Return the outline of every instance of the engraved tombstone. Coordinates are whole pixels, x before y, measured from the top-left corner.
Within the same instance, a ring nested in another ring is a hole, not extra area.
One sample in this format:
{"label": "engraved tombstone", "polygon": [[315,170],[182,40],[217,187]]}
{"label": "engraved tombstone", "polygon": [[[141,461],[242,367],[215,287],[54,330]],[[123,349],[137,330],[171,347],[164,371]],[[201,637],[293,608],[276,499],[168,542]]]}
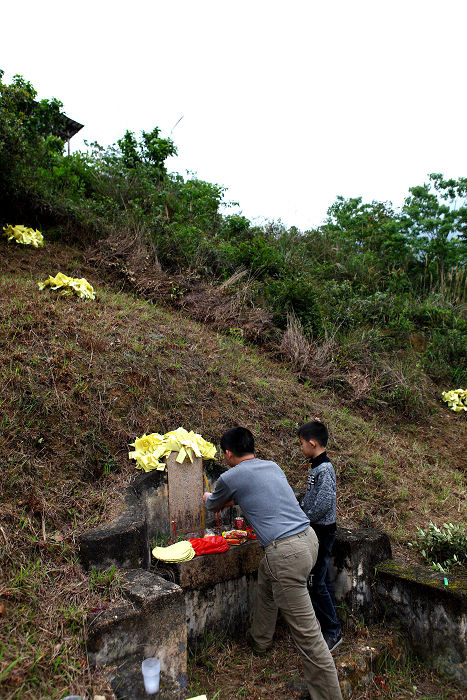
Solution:
{"label": "engraved tombstone", "polygon": [[202,459],[194,456],[192,462],[187,458],[181,463],[177,463],[178,452],[172,452],[167,458],[169,517],[171,524],[175,523],[177,534],[184,534],[198,532],[204,529],[204,508],[202,504],[203,486],[203,466]]}

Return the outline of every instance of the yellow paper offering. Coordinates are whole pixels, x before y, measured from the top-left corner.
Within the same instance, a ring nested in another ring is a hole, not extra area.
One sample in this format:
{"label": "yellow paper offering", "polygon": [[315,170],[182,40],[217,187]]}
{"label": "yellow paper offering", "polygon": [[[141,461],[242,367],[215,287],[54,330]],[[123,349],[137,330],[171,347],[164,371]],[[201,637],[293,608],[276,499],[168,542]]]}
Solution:
{"label": "yellow paper offering", "polygon": [[13,226],[9,225],[3,228],[4,235],[8,237],[8,241],[14,240],[18,243],[25,245],[31,245],[36,248],[44,245],[44,240],[42,234],[37,230],[20,225]]}
{"label": "yellow paper offering", "polygon": [[216,449],[213,444],[203,439],[202,436],[192,431],[188,432],[181,427],[162,435],[156,433],[144,435],[131,444],[136,450],[129,452],[129,458],[137,461],[137,467],[147,472],[156,469],[163,470],[166,466],[163,460],[173,451],[178,452],[176,462],[181,463],[187,458],[193,463],[193,456],[214,459],[216,453]]}
{"label": "yellow paper offering", "polygon": [[55,277],[51,276],[43,282],[38,282],[39,289],[42,290],[49,285],[52,290],[60,290],[60,294],[67,296],[70,296],[74,294],[81,298],[95,299],[95,293],[91,284],[85,278],[72,278],[67,276],[62,273],[57,273]]}
{"label": "yellow paper offering", "polygon": [[167,547],[155,547],[152,551],[153,556],[159,560],[172,563],[185,561],[189,561],[195,556],[195,552],[190,542],[188,541],[181,541]]}
{"label": "yellow paper offering", "polygon": [[459,389],[448,391],[442,392],[442,398],[448,405],[450,409],[456,412],[467,411],[467,390]]}

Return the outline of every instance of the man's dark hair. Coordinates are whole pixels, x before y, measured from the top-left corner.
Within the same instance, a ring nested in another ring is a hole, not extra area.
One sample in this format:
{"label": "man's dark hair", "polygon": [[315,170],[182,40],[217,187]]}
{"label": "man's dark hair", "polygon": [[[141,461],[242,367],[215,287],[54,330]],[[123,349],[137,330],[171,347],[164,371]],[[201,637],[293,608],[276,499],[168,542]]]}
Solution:
{"label": "man's dark hair", "polygon": [[322,447],[326,447],[328,440],[328,431],[326,425],[319,421],[311,421],[302,425],[298,430],[298,436],[307,441],[314,440]]}
{"label": "man's dark hair", "polygon": [[236,457],[241,457],[246,454],[254,453],[255,449],[254,437],[248,429],[241,427],[237,427],[228,430],[222,435],[220,443],[221,448],[224,452],[227,450],[231,451]]}

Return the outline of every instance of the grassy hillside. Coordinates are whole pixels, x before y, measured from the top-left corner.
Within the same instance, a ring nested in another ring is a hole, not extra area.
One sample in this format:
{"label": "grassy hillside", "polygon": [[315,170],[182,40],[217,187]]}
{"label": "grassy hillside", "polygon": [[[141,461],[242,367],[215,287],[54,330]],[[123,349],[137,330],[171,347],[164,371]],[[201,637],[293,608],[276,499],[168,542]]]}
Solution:
{"label": "grassy hillside", "polygon": [[[339,483],[338,518],[340,525],[381,527],[391,536],[397,552],[413,556],[404,546],[414,536],[416,525],[464,521],[465,419],[441,406],[428,418],[409,425],[379,414],[351,412],[330,389],[316,389],[299,381],[292,369],[233,334],[220,334],[183,315],[125,292],[90,263],[81,249],[50,243],[39,251],[0,241],[0,340],[1,468],[0,558],[0,678],[2,698],[62,697],[68,690],[106,690],[100,675],[91,676],[85,661],[83,625],[87,611],[118,595],[118,575],[85,575],[76,563],[75,540],[78,533],[110,518],[119,508],[123,487],[136,471],[127,456],[129,443],[145,432],[164,432],[182,425],[217,444],[223,430],[237,424],[248,426],[257,437],[258,456],[274,459],[283,467],[293,487],[303,486],[306,470],[295,435],[298,424],[315,416],[329,424],[331,439],[329,448]],[[36,283],[57,272],[87,278],[97,290],[96,302],[58,296],[49,290],[39,291]]]}
{"label": "grassy hillside", "polygon": [[19,75],[6,85],[0,69],[0,218],[4,224],[19,222],[43,229],[65,244],[80,240],[94,241],[101,265],[128,271],[127,281],[158,302],[162,293],[173,303],[190,310],[190,314],[230,333],[268,347],[293,363],[301,378],[316,387],[334,390],[352,409],[365,404],[369,411],[383,411],[408,420],[426,416],[437,406],[441,389],[455,389],[467,382],[467,321],[465,317],[467,281],[467,178],[447,179],[440,173],[431,173],[424,184],[411,187],[402,207],[396,209],[389,203],[337,196],[321,226],[304,231],[273,221],[258,227],[239,213],[231,213],[223,186],[168,171],[167,159],[178,151],[171,139],[163,137],[158,126],[138,136],[128,131],[112,146],[89,145],[84,151],[65,156],[63,134],[66,118],[57,99],[38,101],[34,87]]}

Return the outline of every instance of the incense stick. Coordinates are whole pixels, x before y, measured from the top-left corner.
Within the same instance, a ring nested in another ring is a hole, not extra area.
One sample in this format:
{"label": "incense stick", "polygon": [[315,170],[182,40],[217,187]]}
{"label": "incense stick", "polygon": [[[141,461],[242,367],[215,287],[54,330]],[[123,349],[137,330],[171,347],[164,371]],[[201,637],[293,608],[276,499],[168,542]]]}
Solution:
{"label": "incense stick", "polygon": [[173,519],[172,523],[174,531],[174,535],[176,539],[177,537],[177,532],[175,524],[175,522]]}
{"label": "incense stick", "polygon": [[203,471],[203,475],[205,482],[207,492],[208,491],[210,490],[209,487],[209,485],[206,474]]}

